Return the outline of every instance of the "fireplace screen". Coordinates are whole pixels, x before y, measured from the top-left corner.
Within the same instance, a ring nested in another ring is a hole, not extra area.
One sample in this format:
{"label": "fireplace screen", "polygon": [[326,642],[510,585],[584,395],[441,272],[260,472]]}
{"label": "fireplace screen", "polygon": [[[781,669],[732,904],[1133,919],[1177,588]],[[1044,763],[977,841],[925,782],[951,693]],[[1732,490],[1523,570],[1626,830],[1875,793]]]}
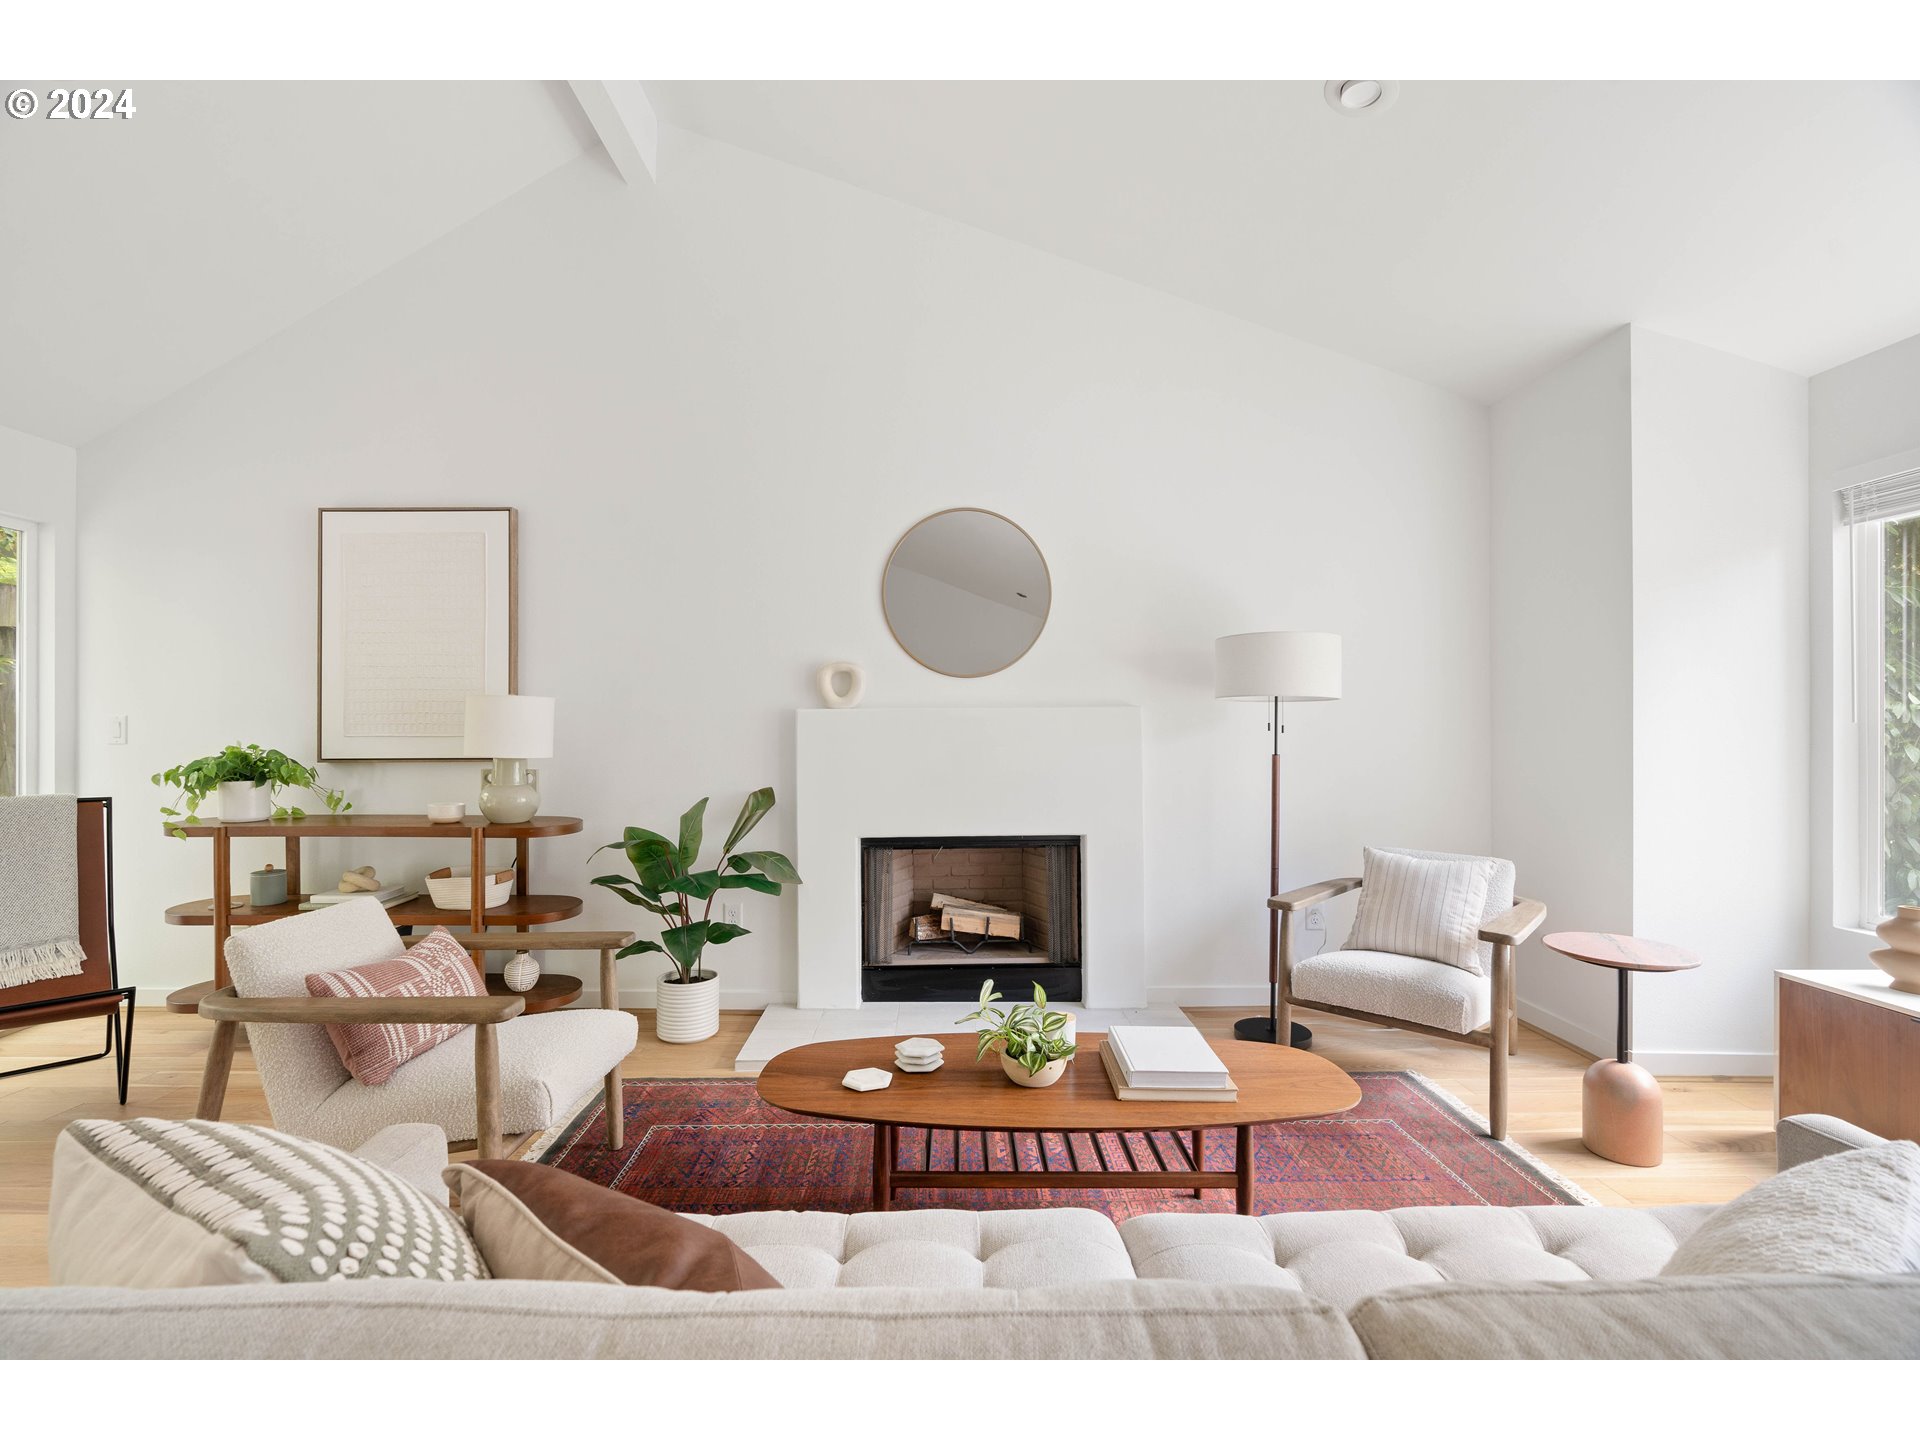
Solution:
{"label": "fireplace screen", "polygon": [[1037,980],[1052,999],[1077,1001],[1081,996],[1081,869],[1078,837],[997,836],[872,839],[862,840],[863,999],[973,1000],[988,975],[1011,1000],[1025,1000]]}

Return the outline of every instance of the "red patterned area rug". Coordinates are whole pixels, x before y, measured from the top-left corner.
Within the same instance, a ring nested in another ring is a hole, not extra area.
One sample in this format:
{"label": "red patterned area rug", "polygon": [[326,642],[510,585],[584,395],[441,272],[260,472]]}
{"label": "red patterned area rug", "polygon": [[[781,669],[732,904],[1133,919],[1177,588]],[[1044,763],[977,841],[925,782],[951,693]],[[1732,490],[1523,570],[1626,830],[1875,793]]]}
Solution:
{"label": "red patterned area rug", "polygon": [[[856,1212],[870,1209],[871,1127],[795,1115],[762,1102],[751,1079],[629,1079],[624,1082],[626,1147],[616,1153],[605,1149],[604,1101],[598,1096],[544,1139],[529,1157],[672,1210],[712,1214],[772,1210]],[[1491,1142],[1477,1118],[1414,1071],[1354,1072],[1364,1098],[1341,1115],[1256,1127],[1256,1213],[1443,1205],[1575,1205],[1595,1202],[1514,1145]],[[1233,1211],[1232,1189],[1210,1190],[1199,1200],[1186,1190],[1037,1188],[1029,1189],[905,1190],[896,1197],[895,1208],[987,1209],[1074,1206],[1098,1209],[1118,1221],[1141,1213]],[[1056,1164],[1066,1169],[1065,1135],[1017,1136],[987,1135],[990,1169],[1014,1169],[1008,1145],[1020,1145],[1023,1167],[1039,1163],[1033,1146],[1044,1141]],[[1234,1135],[1229,1129],[1208,1136],[1207,1169],[1232,1168]],[[903,1130],[903,1171],[924,1164],[925,1131]],[[930,1168],[954,1169],[950,1132],[937,1132]],[[962,1169],[980,1165],[979,1136],[968,1136],[961,1155]],[[1099,1168],[1086,1136],[1071,1139],[1083,1168]],[[1143,1137],[1103,1136],[1105,1146],[1152,1144]],[[1128,1169],[1126,1159],[1109,1147],[1109,1164]]]}

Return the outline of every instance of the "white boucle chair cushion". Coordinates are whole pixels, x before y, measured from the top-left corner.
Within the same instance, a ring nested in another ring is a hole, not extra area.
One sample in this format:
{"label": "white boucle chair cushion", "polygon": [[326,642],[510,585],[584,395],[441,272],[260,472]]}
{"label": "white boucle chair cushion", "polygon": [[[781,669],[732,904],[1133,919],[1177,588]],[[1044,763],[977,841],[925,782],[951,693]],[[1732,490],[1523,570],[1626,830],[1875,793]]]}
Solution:
{"label": "white boucle chair cushion", "polygon": [[686,1216],[726,1234],[789,1290],[882,1287],[965,1289],[1018,1289],[1134,1278],[1135,1271],[1114,1222],[1098,1212],[1073,1207],[1030,1211],[900,1211],[849,1215],[790,1212],[758,1212],[715,1217]]}
{"label": "white boucle chair cushion", "polygon": [[1662,1275],[1784,1274],[1900,1274],[1920,1271],[1920,1144],[1899,1140],[1799,1164],[1765,1180],[1721,1208],[1668,1260]]}
{"label": "white boucle chair cushion", "polygon": [[1309,1004],[1316,1002],[1393,1017],[1459,1034],[1471,1033],[1488,1024],[1492,1013],[1491,980],[1466,969],[1400,954],[1344,949],[1295,960],[1290,967],[1290,988],[1296,999]]}
{"label": "white boucle chair cushion", "polygon": [[1260,1217],[1178,1214],[1140,1215],[1118,1227],[1139,1277],[1296,1288],[1345,1310],[1366,1297],[1403,1286],[1455,1281],[1516,1282],[1534,1280],[1633,1279],[1656,1275],[1681,1242],[1701,1224],[1714,1207],[1692,1206],[1635,1210],[1573,1207],[1416,1207],[1384,1212],[1356,1211],[1297,1212]]}
{"label": "white boucle chair cushion", "polygon": [[[311,973],[347,968],[404,955],[404,945],[386,910],[376,903],[349,902],[255,926],[236,928],[227,941],[224,954],[235,990],[243,997],[309,997],[305,977]],[[350,1148],[371,1136],[377,1124],[346,1140],[311,1130],[307,1123],[314,1112],[350,1078],[323,1026],[275,1024],[248,1026],[248,1036],[276,1128],[295,1134],[310,1134]],[[417,1115],[396,1115],[395,1120],[426,1119]]]}
{"label": "white boucle chair cushion", "polygon": [[[626,1012],[593,1008],[521,1016],[497,1026],[503,1133],[514,1134],[543,1130],[566,1118],[573,1104],[601,1084],[606,1074],[634,1049],[639,1032],[636,1017]],[[356,1146],[380,1128],[404,1121],[424,1121],[442,1128],[451,1141],[471,1140],[477,1135],[472,1026],[465,1031],[399,1068],[382,1086],[365,1086],[351,1080],[334,1091],[305,1120],[305,1132],[344,1147]]]}

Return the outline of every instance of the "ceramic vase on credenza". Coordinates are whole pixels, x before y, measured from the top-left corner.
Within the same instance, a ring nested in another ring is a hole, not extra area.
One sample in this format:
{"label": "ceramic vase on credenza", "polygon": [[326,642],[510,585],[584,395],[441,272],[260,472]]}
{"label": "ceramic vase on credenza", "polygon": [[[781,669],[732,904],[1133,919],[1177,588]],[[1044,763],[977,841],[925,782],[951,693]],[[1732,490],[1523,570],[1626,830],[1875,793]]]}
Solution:
{"label": "ceramic vase on credenza", "polygon": [[1868,957],[1876,966],[1889,975],[1892,988],[1903,992],[1920,994],[1920,906],[1899,906],[1895,915],[1876,927],[1876,933],[1889,948],[1872,951]]}

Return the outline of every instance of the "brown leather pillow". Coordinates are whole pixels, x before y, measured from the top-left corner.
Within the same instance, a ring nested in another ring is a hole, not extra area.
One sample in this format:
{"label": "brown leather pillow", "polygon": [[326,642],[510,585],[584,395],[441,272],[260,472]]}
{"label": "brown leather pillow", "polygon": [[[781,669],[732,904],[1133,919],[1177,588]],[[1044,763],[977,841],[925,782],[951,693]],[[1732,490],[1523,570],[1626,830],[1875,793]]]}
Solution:
{"label": "brown leather pillow", "polygon": [[516,1161],[480,1160],[451,1166],[443,1174],[459,1205],[461,1216],[495,1279],[582,1281],[713,1292],[781,1288],[778,1282],[728,1237],[674,1213],[544,1165]]}

